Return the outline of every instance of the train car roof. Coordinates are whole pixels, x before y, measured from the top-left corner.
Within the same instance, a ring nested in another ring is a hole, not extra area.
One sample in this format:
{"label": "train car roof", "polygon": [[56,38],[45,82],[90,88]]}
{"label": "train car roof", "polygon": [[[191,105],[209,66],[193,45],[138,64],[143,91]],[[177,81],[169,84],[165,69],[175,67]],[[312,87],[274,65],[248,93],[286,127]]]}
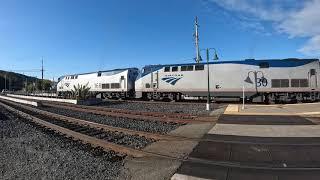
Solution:
{"label": "train car roof", "polygon": [[61,77],[69,76],[84,75],[97,73],[101,72],[100,73],[108,72],[119,71],[123,71],[131,69],[139,70],[139,69],[134,67],[132,68],[123,68],[117,69],[107,70],[99,71],[84,73],[74,74],[70,74],[62,76]]}
{"label": "train car roof", "polygon": [[[239,60],[223,61],[212,61],[208,63],[211,64],[239,64],[252,65],[259,66],[260,63],[265,62],[269,63],[269,67],[295,67],[304,65],[315,61],[319,61],[319,59],[302,59],[292,58],[288,58],[286,59],[262,59],[258,60],[252,59]],[[176,64],[150,65],[145,66],[144,68],[149,68],[147,67],[154,68],[159,68],[167,66],[176,66],[195,65],[203,65],[207,64],[204,60],[203,62],[197,63],[190,63]]]}

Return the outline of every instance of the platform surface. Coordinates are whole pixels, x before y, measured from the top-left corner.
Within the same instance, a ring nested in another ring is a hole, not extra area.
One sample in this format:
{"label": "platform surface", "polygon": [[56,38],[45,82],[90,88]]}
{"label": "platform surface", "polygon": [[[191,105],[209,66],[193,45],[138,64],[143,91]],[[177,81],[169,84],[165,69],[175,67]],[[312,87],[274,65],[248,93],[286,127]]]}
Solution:
{"label": "platform surface", "polygon": [[183,162],[177,172],[172,176],[171,180],[178,180],[182,179],[193,180],[211,179],[226,180],[241,179],[239,180],[274,179],[284,180],[305,179],[320,179],[320,139],[320,119],[318,115],[320,104],[316,104],[271,106],[253,106],[249,107],[243,111],[236,112],[236,107],[229,108],[231,113],[227,112],[220,117],[217,124],[202,137],[203,141],[198,144],[185,162]]}

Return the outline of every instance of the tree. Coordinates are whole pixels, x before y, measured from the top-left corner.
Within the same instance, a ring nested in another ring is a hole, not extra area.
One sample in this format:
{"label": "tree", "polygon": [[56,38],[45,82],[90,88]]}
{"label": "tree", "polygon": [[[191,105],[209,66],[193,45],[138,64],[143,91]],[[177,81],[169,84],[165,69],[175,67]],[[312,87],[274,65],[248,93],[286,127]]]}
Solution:
{"label": "tree", "polygon": [[40,91],[42,90],[47,91],[51,89],[52,82],[49,80],[45,80],[45,78],[42,82],[42,80],[38,80],[36,83],[36,88],[39,92]]}

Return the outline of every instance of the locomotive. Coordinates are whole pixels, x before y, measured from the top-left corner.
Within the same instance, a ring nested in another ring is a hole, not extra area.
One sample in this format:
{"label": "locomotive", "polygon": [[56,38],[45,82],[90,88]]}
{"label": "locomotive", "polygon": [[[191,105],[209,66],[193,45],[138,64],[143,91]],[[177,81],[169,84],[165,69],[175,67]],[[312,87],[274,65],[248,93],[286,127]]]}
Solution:
{"label": "locomotive", "polygon": [[58,96],[68,96],[71,94],[71,90],[73,90],[75,86],[80,85],[85,86],[90,88],[89,92],[90,91],[92,95],[102,94],[104,98],[125,98],[134,97],[135,92],[134,89],[136,77],[138,76],[139,70],[136,68],[127,68],[123,69],[117,69],[87,73],[68,75],[63,76],[58,79],[57,90]]}
{"label": "locomotive", "polygon": [[319,86],[320,80],[320,64],[319,59],[300,59],[291,58],[287,59],[274,59],[258,60],[250,59],[234,61],[219,61],[204,63],[197,63],[154,65],[149,65],[145,66],[140,70],[136,68],[118,69],[82,74],[67,75],[60,78],[57,87],[58,94],[62,95],[70,92],[74,84],[87,85],[94,95],[100,94],[106,98],[141,98],[147,100],[153,99],[156,100],[169,99],[178,101],[188,97],[195,97],[199,98],[207,96],[209,91],[211,97],[217,101],[229,99],[240,100],[243,96],[243,91],[245,91],[245,99],[254,102],[266,102],[293,101],[297,102],[306,100],[315,101],[320,99],[320,90]]}

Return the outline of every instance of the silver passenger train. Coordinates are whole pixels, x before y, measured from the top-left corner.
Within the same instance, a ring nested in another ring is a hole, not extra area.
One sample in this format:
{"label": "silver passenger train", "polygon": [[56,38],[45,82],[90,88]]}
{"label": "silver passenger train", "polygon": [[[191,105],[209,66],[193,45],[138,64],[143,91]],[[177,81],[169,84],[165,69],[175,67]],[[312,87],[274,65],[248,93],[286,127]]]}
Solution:
{"label": "silver passenger train", "polygon": [[260,60],[249,59],[238,61],[220,61],[205,63],[172,64],[164,65],[150,65],[143,67],[140,71],[136,68],[120,69],[92,73],[64,76],[59,82],[57,88],[60,94],[69,92],[75,84],[88,84],[91,92],[95,95],[99,93],[103,95],[103,97],[156,99],[159,100],[163,99],[180,100],[187,97],[203,97],[208,95],[208,83],[211,97],[217,100],[238,99],[242,98],[243,89],[245,92],[245,99],[249,101],[260,102],[298,101],[308,100],[313,101],[320,99],[320,64],[319,59],[278,59]]}

